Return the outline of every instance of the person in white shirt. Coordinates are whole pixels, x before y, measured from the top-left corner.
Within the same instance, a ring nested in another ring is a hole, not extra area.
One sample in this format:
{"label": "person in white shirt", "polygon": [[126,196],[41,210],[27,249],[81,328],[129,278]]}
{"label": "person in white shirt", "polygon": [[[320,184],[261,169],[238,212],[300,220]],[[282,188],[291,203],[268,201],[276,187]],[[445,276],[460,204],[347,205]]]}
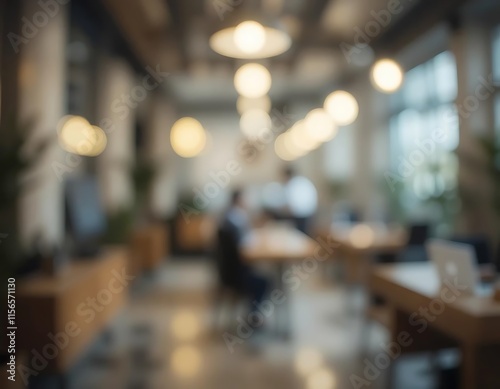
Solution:
{"label": "person in white shirt", "polygon": [[313,183],[306,177],[297,175],[291,167],[287,167],[283,174],[285,183],[284,188],[285,200],[286,204],[285,211],[288,217],[292,219],[299,230],[305,233],[309,233],[309,225],[312,217],[316,213],[318,198],[317,191]]}

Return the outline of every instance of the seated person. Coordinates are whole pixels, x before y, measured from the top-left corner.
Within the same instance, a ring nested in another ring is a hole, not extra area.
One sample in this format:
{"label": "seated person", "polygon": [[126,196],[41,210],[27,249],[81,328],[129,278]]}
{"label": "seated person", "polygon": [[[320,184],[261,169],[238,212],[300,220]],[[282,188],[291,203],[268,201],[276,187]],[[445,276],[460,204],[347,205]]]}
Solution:
{"label": "seated person", "polygon": [[217,262],[220,281],[223,286],[248,296],[251,302],[251,311],[255,310],[257,305],[262,301],[268,286],[267,280],[253,271],[250,266],[244,263],[241,253],[241,245],[245,235],[249,232],[250,226],[248,215],[246,210],[241,191],[237,190],[232,193],[230,206],[225,213],[218,228]]}

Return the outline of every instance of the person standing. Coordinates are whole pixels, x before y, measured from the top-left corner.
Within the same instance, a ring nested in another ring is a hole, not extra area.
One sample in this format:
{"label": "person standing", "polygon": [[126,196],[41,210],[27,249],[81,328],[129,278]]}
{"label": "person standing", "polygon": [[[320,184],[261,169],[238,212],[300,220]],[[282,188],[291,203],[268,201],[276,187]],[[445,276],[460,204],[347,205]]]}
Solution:
{"label": "person standing", "polygon": [[315,215],[317,209],[318,197],[317,191],[313,183],[308,178],[296,174],[296,173],[291,167],[287,167],[283,172],[284,182],[284,191],[286,207],[285,212],[287,213],[288,217],[292,219],[297,229],[307,234],[309,233],[310,225],[312,217]]}

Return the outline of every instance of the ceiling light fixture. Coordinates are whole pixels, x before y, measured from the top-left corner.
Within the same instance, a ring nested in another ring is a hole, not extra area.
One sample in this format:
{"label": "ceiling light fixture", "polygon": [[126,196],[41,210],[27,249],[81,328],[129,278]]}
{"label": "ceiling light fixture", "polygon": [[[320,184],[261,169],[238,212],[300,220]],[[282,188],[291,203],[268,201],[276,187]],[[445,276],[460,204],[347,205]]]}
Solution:
{"label": "ceiling light fixture", "polygon": [[359,111],[359,107],[357,102],[355,98],[349,93],[345,91],[336,91],[327,96],[324,103],[324,108],[332,118],[338,126],[345,126],[350,124],[354,122],[358,115]]}
{"label": "ceiling light fixture", "polygon": [[69,115],[62,118],[58,125],[58,137],[60,146],[67,151],[78,155],[90,157],[95,157],[99,155],[105,150],[107,143],[107,137],[105,132],[100,127],[92,125],[84,118],[80,116]]}
{"label": "ceiling light fixture", "polygon": [[252,109],[247,111],[241,116],[240,121],[240,128],[243,133],[247,138],[251,139],[255,139],[260,137],[271,131],[272,121],[268,113],[262,110],[258,109]]}
{"label": "ceiling light fixture", "polygon": [[318,108],[309,112],[304,119],[304,123],[307,131],[312,139],[319,142],[325,142],[329,141],[334,138],[337,133],[338,129],[332,117],[323,109]]}
{"label": "ceiling light fixture", "polygon": [[235,28],[233,36],[234,42],[238,49],[246,53],[251,54],[255,54],[259,52],[264,46],[266,41],[266,33],[264,27],[259,23],[255,21],[246,21],[241,23]]}
{"label": "ceiling light fixture", "polygon": [[239,94],[248,98],[259,98],[267,94],[271,87],[272,81],[269,71],[262,65],[255,63],[249,63],[239,68],[235,73],[234,82],[235,87]]}
{"label": "ceiling light fixture", "polygon": [[204,128],[196,119],[189,117],[184,117],[175,122],[171,130],[170,139],[172,147],[177,154],[182,157],[187,158],[195,157],[205,148],[206,142],[206,134]]}
{"label": "ceiling light fixture", "polygon": [[290,148],[291,144],[288,138],[290,133],[286,132],[281,134],[276,138],[274,146],[275,152],[280,159],[284,161],[291,161],[297,158],[302,155],[297,150]]}
{"label": "ceiling light fixture", "polygon": [[264,25],[250,18],[230,27],[221,30],[213,34],[209,41],[210,47],[216,52],[227,57],[241,59],[257,59],[274,57],[287,51],[291,45],[291,39],[289,35],[280,28],[273,27],[268,24]]}
{"label": "ceiling light fixture", "polygon": [[377,90],[384,93],[393,93],[399,89],[403,82],[404,76],[403,70],[399,64],[393,60],[389,59],[381,59],[376,62],[373,66],[371,70],[371,77],[372,83]]}
{"label": "ceiling light fixture", "polygon": [[257,109],[265,111],[266,113],[270,113],[272,105],[270,97],[266,95],[259,98],[249,98],[242,96],[239,97],[236,104],[238,113],[242,115],[247,111],[253,109]]}
{"label": "ceiling light fixture", "polygon": [[287,133],[290,137],[291,142],[297,149],[301,150],[304,154],[313,150],[320,146],[321,142],[313,138],[309,132],[305,124],[304,120],[300,120],[295,123]]}

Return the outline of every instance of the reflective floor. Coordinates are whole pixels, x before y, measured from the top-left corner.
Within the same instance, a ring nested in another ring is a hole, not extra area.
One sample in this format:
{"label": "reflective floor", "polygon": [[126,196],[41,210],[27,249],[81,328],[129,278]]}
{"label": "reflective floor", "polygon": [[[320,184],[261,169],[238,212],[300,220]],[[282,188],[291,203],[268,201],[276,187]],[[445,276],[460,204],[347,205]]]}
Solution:
{"label": "reflective floor", "polygon": [[[382,344],[388,341],[388,333],[376,323],[366,323],[363,318],[363,293],[358,289],[344,287],[335,283],[335,269],[327,268],[319,269],[290,296],[289,339],[277,336],[274,315],[270,316],[262,330],[236,344],[231,354],[223,337],[225,332],[222,327],[225,322],[231,334],[238,335],[230,326],[230,317],[235,315],[234,310],[222,309],[213,301],[215,277],[208,261],[184,259],[167,262],[161,271],[153,278],[141,280],[136,286],[128,308],[114,321],[107,335],[97,343],[69,377],[69,388],[178,388],[237,389],[252,388],[323,389],[364,387],[387,388],[388,369],[378,372],[376,378],[358,386],[351,381],[354,374],[363,377],[366,359],[372,360],[380,353]],[[393,373],[395,388],[410,389],[436,387],[428,363],[429,357],[421,356],[399,358]],[[214,330],[214,316],[218,316],[219,328]]]}

